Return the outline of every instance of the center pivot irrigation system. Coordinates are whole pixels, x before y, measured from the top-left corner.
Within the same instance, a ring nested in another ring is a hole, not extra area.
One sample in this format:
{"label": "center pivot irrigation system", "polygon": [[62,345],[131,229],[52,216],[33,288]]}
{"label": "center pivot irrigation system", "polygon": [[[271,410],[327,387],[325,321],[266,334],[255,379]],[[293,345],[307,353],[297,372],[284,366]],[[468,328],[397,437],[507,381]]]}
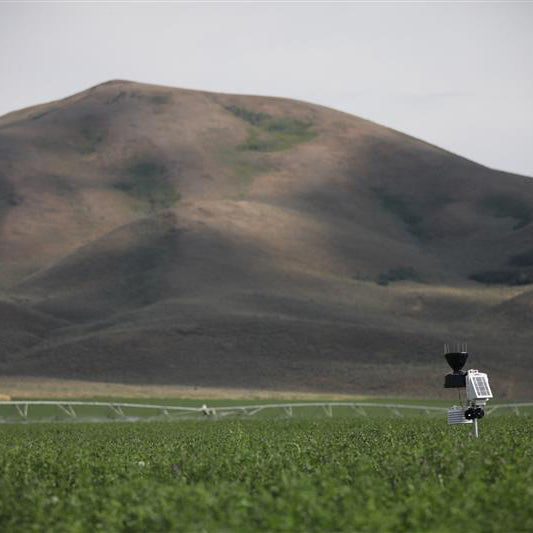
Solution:
{"label": "center pivot irrigation system", "polygon": [[420,414],[442,413],[446,411],[445,407],[391,403],[367,402],[302,402],[261,404],[253,405],[209,407],[205,404],[199,407],[191,407],[135,403],[76,401],[44,401],[17,400],[0,402],[0,420],[13,421],[12,416],[6,417],[5,408],[20,421],[55,420],[58,414],[65,420],[76,421],[90,421],[117,420],[134,421],[153,418],[183,419],[192,418],[219,418],[229,416],[240,416],[251,417],[264,413],[272,415],[281,414],[287,417],[295,416],[301,412],[318,411],[331,418],[335,412],[351,413],[362,416],[371,416],[378,413],[400,417],[407,412],[422,413]]}
{"label": "center pivot irrigation system", "polygon": [[[235,406],[211,406],[187,407],[183,406],[135,403],[76,401],[16,400],[14,401],[0,401],[0,423],[52,421],[89,422],[160,420],[178,420],[199,418],[216,419],[229,416],[254,417],[258,415],[292,417],[301,414],[321,414],[330,418],[336,414],[346,416],[350,414],[363,417],[386,416],[402,417],[406,414],[432,415],[448,413],[449,424],[464,423],[473,423],[465,417],[466,406],[449,409],[445,407],[411,404],[368,402],[309,402],[279,403]],[[523,412],[530,412],[533,402],[519,404],[498,404],[487,410],[487,414],[499,410],[508,410],[517,415]]]}

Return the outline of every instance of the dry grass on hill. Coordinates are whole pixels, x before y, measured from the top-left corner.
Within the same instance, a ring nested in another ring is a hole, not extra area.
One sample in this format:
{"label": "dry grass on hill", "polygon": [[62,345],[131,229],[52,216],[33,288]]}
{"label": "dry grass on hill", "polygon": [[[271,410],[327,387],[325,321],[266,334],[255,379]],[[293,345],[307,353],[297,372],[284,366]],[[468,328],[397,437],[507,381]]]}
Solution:
{"label": "dry grass on hill", "polygon": [[529,178],[494,171],[382,126],[327,108],[286,99],[206,93],[115,80],[57,102],[0,117],[0,284],[2,288],[0,369],[4,374],[155,386],[174,384],[185,387],[337,392],[350,394],[431,393],[445,370],[440,355],[442,341],[468,340],[477,366],[494,371],[498,392],[509,397],[528,396],[533,369],[530,356],[533,282],[533,185]]}

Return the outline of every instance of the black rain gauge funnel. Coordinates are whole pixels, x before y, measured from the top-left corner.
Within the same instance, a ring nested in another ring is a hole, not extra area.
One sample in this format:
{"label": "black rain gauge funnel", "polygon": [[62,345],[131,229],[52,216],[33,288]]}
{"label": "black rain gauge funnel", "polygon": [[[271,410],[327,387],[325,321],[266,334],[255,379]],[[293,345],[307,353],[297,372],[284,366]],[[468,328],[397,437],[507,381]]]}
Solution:
{"label": "black rain gauge funnel", "polygon": [[458,373],[464,366],[468,357],[468,352],[452,352],[450,353],[446,353],[445,356],[448,363],[454,372],[454,373]]}
{"label": "black rain gauge funnel", "polygon": [[462,371],[463,368],[468,358],[467,345],[465,344],[457,344],[452,352],[450,349],[450,345],[445,344],[444,347],[445,358],[452,369],[454,373],[446,374],[444,388],[464,388],[466,385],[466,372]]}
{"label": "black rain gauge funnel", "polygon": [[[468,358],[467,344],[457,344],[452,351],[447,343],[444,347],[444,355],[453,372],[445,376],[444,388],[458,388],[461,402],[461,406],[454,406],[448,410],[448,424],[474,424],[474,437],[479,437],[478,426],[478,420],[484,416],[484,407],[489,399],[493,397],[489,384],[487,374],[479,372],[473,369],[466,371],[462,370]],[[462,400],[461,391],[462,387],[466,389],[466,400]]]}

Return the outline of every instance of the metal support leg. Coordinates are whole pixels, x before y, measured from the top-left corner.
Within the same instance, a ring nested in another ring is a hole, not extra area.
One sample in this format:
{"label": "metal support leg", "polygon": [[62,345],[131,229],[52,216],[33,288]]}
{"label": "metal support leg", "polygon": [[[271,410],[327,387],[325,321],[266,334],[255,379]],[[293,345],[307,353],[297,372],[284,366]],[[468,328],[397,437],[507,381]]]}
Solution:
{"label": "metal support leg", "polygon": [[124,416],[124,413],[119,405],[110,404],[110,407],[114,413],[118,414],[120,416]]}
{"label": "metal support leg", "polygon": [[71,405],[67,404],[63,405],[61,404],[57,404],[60,409],[64,412],[70,417],[74,418],[77,416],[76,413]]}
{"label": "metal support leg", "polygon": [[28,413],[28,404],[24,404],[20,405],[21,404],[15,404],[16,409],[21,417],[25,419],[27,419]]}
{"label": "metal support leg", "polygon": [[292,417],[293,415],[293,411],[292,406],[288,406],[284,408],[284,410],[288,417]]}
{"label": "metal support leg", "polygon": [[324,411],[326,415],[326,416],[331,417],[333,416],[332,407],[330,404],[327,404],[323,406]]}

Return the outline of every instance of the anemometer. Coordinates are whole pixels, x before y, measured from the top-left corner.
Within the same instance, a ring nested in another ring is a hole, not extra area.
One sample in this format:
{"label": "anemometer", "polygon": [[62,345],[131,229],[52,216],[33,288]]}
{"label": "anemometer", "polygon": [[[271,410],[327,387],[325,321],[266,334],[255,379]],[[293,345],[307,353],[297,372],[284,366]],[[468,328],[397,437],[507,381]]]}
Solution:
{"label": "anemometer", "polygon": [[[456,345],[455,350],[451,350],[449,345],[444,345],[444,355],[453,372],[445,376],[444,388],[455,388],[459,389],[459,394],[460,406],[454,406],[448,410],[448,424],[473,424],[475,437],[479,437],[478,422],[484,415],[484,408],[488,400],[493,397],[490,387],[487,374],[474,369],[463,371],[462,369],[465,364],[468,357],[467,344]],[[462,398],[461,389],[466,389],[466,398]]]}

